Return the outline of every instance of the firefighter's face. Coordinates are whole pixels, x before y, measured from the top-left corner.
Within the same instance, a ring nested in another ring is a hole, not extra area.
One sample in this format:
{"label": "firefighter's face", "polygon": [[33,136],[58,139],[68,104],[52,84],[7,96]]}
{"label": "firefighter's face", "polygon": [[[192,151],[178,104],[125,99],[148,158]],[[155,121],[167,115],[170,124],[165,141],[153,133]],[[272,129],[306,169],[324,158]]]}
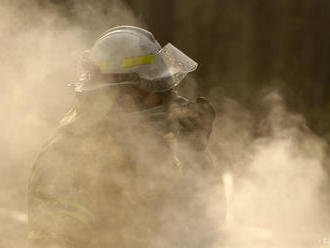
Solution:
{"label": "firefighter's face", "polygon": [[119,105],[124,107],[127,111],[135,111],[147,109],[151,108],[167,103],[168,100],[172,93],[172,91],[160,92],[150,92],[144,91],[138,88],[132,87],[128,87],[123,89],[120,97],[119,98]]}
{"label": "firefighter's face", "polygon": [[170,95],[171,95],[171,91],[168,91],[164,92],[152,92],[146,95],[144,99],[143,100],[143,104],[146,108],[150,108],[165,104],[166,104],[169,99]]}

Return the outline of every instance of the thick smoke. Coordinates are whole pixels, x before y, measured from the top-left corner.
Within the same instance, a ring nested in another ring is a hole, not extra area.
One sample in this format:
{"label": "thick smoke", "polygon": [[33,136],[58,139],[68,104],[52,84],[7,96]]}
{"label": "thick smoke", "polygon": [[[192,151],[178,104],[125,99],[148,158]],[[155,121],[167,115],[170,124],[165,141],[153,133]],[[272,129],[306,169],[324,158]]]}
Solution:
{"label": "thick smoke", "polygon": [[213,149],[221,149],[221,155],[217,157],[218,163],[226,165],[227,170],[224,176],[225,189],[228,209],[226,221],[224,228],[226,247],[314,247],[327,247],[328,214],[325,207],[327,200],[325,188],[327,183],[327,176],[324,170],[324,166],[327,160],[327,144],[308,129],[302,116],[291,113],[287,110],[283,100],[278,92],[272,92],[264,95],[260,101],[261,108],[258,114],[263,113],[258,118],[236,102],[229,100],[224,100],[222,114],[218,120],[213,138]]}
{"label": "thick smoke", "polygon": [[117,1],[98,1],[92,4],[87,1],[76,2],[64,9],[54,1],[12,1],[2,0],[0,6],[1,19],[0,24],[0,53],[1,63],[0,72],[1,76],[0,93],[0,126],[1,130],[0,149],[0,172],[1,178],[0,205],[1,235],[0,247],[24,247],[26,236],[26,197],[28,177],[33,161],[44,143],[52,134],[63,116],[71,107],[74,95],[67,84],[76,79],[76,64],[83,50],[89,48],[95,38],[105,30],[119,24],[142,25],[125,6]]}
{"label": "thick smoke", "polygon": [[[207,189],[199,199],[210,204],[206,216],[212,220],[213,229],[209,230],[212,236],[216,236],[210,247],[226,247],[230,248],[243,247],[265,248],[326,247],[329,243],[327,233],[328,229],[327,200],[325,187],[327,178],[323,168],[327,160],[327,145],[323,140],[312,133],[306,126],[303,117],[289,112],[278,92],[263,94],[260,100],[260,109],[256,115],[236,101],[215,93],[211,97],[219,108],[218,116],[210,142],[210,148],[220,175],[218,183]],[[10,1],[2,0],[0,7],[0,51],[2,64],[0,70],[2,78],[0,86],[0,125],[1,131],[0,152],[1,164],[0,219],[2,223],[0,230],[0,247],[24,247],[26,235],[26,188],[29,171],[34,158],[42,145],[52,133],[60,120],[73,103],[73,93],[65,85],[76,78],[75,64],[81,52],[90,46],[95,37],[110,27],[121,24],[143,25],[142,20],[137,20],[129,9],[119,1],[94,1],[92,6],[89,1],[82,1],[76,5],[74,0],[69,8],[64,8],[52,2],[40,1]],[[167,230],[163,230],[155,239],[155,245],[160,245],[163,239],[172,235],[170,223]],[[173,213],[172,217],[183,221],[194,221],[193,210],[190,219],[184,218]],[[188,96],[195,96],[199,94],[189,89]],[[221,217],[226,207],[226,218]],[[221,183],[223,177],[224,191]]]}

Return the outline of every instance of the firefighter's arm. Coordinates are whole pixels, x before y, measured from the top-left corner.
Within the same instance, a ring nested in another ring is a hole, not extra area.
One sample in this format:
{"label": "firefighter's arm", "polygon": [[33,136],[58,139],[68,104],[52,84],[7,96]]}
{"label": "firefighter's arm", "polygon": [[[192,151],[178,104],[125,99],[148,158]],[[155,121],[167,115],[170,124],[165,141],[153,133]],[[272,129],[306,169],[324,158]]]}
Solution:
{"label": "firefighter's arm", "polygon": [[212,131],[212,127],[216,116],[214,108],[212,106],[206,98],[202,97],[197,98],[195,102],[193,102],[187,99],[180,97],[169,107],[169,118],[173,126],[172,129],[177,133],[178,153],[179,160],[185,161],[186,164],[199,164],[205,167],[213,167],[210,155],[207,149],[208,141]]}
{"label": "firefighter's arm", "polygon": [[189,100],[181,97],[170,105],[169,110],[169,119],[172,124],[172,128],[177,134],[177,138],[178,142],[182,143],[191,149],[197,151],[205,151],[207,146],[210,135],[212,131],[213,122],[214,122],[216,115],[215,111],[213,107],[206,98],[202,97],[197,98],[195,102]]}
{"label": "firefighter's arm", "polygon": [[29,242],[29,248],[78,248],[87,246],[92,238],[93,230],[94,214],[86,199],[87,199],[86,192],[82,191],[79,185],[79,181],[76,174],[70,170],[70,164],[56,151],[50,150],[39,156],[35,164],[29,183],[29,232],[28,236]]}

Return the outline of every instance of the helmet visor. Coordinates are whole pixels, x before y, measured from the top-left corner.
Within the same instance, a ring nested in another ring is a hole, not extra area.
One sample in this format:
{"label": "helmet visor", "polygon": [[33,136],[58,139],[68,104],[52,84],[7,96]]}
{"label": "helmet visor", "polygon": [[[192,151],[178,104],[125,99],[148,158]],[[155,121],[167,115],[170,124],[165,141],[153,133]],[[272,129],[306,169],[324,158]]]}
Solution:
{"label": "helmet visor", "polygon": [[[171,44],[169,43],[162,48],[159,52],[153,55],[149,64],[143,65],[139,68],[138,72],[136,72],[137,78],[133,80],[127,79],[116,82],[111,82],[114,80],[103,79],[99,79],[92,83],[88,80],[81,80],[77,83],[71,84],[77,92],[85,92],[112,86],[129,85],[134,85],[144,90],[151,92],[163,92],[174,88],[182,81],[189,72],[195,71],[198,65],[197,63]],[[107,74],[111,77],[115,74]],[[129,75],[133,73],[126,73]]]}
{"label": "helmet visor", "polygon": [[169,90],[177,86],[185,77],[188,73],[193,71],[197,69],[198,64],[173,45],[169,43],[161,49],[155,56],[155,58],[153,62],[145,73],[139,73],[142,80],[141,87],[145,89],[145,90],[158,92],[165,91]]}

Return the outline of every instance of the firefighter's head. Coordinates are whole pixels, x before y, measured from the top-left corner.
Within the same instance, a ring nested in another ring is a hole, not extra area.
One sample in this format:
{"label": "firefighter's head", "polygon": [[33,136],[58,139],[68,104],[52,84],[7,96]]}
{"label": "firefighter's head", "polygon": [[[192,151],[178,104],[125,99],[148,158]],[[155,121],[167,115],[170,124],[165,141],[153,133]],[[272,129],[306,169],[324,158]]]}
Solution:
{"label": "firefighter's head", "polygon": [[187,74],[197,68],[197,63],[169,43],[162,48],[152,34],[144,29],[132,26],[120,26],[108,30],[98,38],[92,48],[84,54],[81,63],[81,71],[78,83],[74,84],[74,89],[80,97],[90,99],[89,103],[96,99],[99,101],[103,99],[105,105],[108,100],[116,99],[116,102],[125,109],[129,111],[135,108],[142,109],[153,107],[163,102],[171,93],[170,93],[183,79]]}

